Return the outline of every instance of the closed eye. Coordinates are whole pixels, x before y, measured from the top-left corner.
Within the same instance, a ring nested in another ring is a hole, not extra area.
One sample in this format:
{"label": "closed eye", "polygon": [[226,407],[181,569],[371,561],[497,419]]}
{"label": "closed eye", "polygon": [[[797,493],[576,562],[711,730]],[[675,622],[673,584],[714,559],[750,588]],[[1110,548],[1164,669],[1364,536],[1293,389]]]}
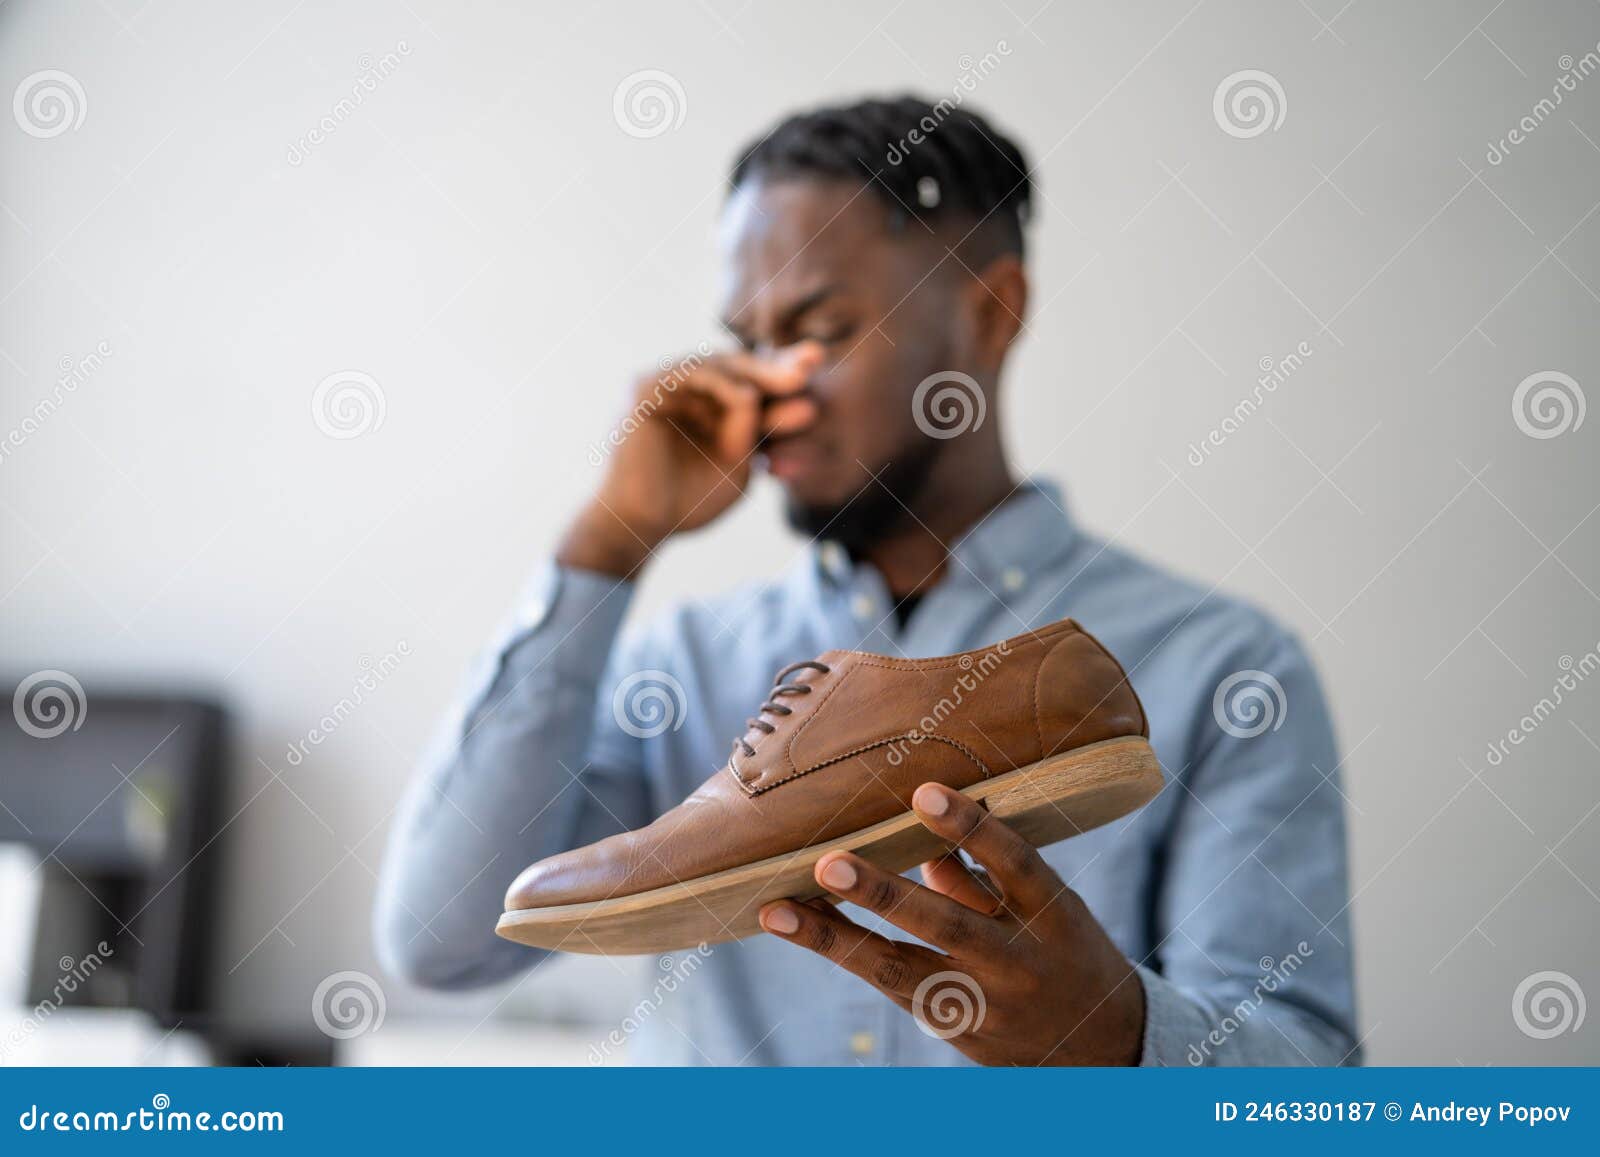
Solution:
{"label": "closed eye", "polygon": [[853,323],[840,322],[832,325],[820,323],[804,328],[798,335],[798,340],[808,340],[828,344],[842,342],[854,336],[857,327]]}

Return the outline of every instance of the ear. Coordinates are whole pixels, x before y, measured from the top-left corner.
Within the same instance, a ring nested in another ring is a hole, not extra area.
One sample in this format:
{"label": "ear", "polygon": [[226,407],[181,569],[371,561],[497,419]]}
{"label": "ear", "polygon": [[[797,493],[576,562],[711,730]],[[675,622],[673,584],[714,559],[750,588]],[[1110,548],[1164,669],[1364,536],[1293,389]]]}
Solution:
{"label": "ear", "polygon": [[977,324],[974,335],[977,355],[987,364],[998,370],[1012,343],[1022,330],[1027,310],[1029,286],[1025,268],[1020,257],[1012,252],[994,257],[980,270],[969,288],[972,298],[972,316]]}

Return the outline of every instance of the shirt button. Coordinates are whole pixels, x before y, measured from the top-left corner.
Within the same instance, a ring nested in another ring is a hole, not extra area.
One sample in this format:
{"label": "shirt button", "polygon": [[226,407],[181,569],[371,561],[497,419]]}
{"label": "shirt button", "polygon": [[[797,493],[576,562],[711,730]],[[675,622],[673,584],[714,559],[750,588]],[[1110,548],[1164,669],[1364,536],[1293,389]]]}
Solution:
{"label": "shirt button", "polygon": [[1018,568],[1006,568],[1001,577],[1001,582],[1004,590],[1010,593],[1014,593],[1021,590],[1026,582],[1026,575]]}
{"label": "shirt button", "polygon": [[849,1045],[851,1053],[858,1057],[864,1057],[869,1055],[873,1052],[876,1042],[873,1034],[865,1031],[860,1031],[851,1035]]}
{"label": "shirt button", "polygon": [[871,617],[874,611],[874,602],[867,594],[857,594],[851,601],[851,612],[859,619],[867,619]]}
{"label": "shirt button", "polygon": [[830,576],[838,577],[845,567],[846,559],[844,550],[838,543],[829,541],[820,546],[820,558],[823,566]]}

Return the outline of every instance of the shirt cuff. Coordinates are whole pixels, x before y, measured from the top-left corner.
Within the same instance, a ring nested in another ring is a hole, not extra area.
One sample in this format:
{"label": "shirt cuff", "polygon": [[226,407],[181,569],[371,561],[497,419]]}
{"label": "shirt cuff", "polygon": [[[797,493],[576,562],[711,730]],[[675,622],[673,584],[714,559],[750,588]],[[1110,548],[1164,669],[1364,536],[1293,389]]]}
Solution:
{"label": "shirt cuff", "polygon": [[1201,1048],[1213,1027],[1202,1011],[1179,989],[1160,975],[1141,965],[1136,968],[1146,996],[1145,1026],[1140,1065],[1155,1067],[1192,1067],[1206,1064],[1210,1052]]}

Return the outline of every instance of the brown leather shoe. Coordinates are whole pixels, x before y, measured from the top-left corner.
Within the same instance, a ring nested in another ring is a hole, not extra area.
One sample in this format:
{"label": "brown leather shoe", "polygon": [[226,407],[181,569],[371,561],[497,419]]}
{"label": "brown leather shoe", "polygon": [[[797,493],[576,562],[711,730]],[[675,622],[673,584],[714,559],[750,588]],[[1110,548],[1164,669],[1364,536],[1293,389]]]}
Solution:
{"label": "brown leather shoe", "polygon": [[533,946],[579,952],[640,954],[738,938],[758,932],[757,910],[770,899],[820,896],[811,868],[825,851],[847,849],[898,874],[949,849],[909,811],[913,790],[930,780],[967,792],[1040,847],[1127,814],[1153,797],[1162,784],[1143,709],[1115,658],[1073,621],[1067,620],[963,655],[910,661],[854,651],[832,651],[780,671],[769,698],[734,745],[727,765],[679,805],[649,825],[533,864],[510,886],[497,934]]}

